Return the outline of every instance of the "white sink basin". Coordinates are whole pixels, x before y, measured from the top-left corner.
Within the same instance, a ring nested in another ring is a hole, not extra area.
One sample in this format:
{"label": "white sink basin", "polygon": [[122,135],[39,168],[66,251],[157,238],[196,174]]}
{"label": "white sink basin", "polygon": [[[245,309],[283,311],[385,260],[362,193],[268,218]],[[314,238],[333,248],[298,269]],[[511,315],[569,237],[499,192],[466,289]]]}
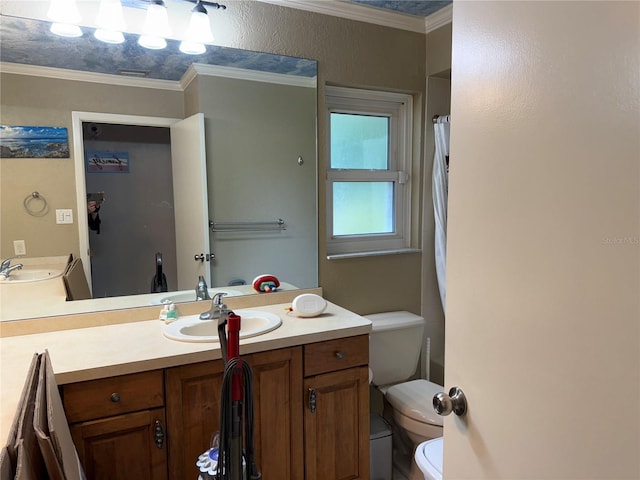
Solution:
{"label": "white sink basin", "polygon": [[[200,320],[198,315],[189,315],[165,326],[163,332],[166,337],[170,339],[186,342],[219,342],[217,327],[218,326],[217,319],[213,320]],[[240,339],[261,335],[276,329],[282,324],[281,318],[273,313],[255,310],[234,310],[234,312],[241,317]]]}
{"label": "white sink basin", "polygon": [[5,276],[0,276],[0,282],[15,283],[22,283],[46,280],[58,277],[62,275],[63,271],[59,269],[34,269],[25,267],[20,270],[15,270],[10,273],[9,277],[5,279]]}
{"label": "white sink basin", "polygon": [[[149,303],[160,305],[164,303],[171,302],[175,303],[190,302],[196,301],[196,295],[195,290],[189,290],[163,294],[154,299]],[[226,296],[235,296],[244,295],[241,291],[230,288],[209,288],[208,292],[211,298],[217,293],[223,292],[227,294]]]}

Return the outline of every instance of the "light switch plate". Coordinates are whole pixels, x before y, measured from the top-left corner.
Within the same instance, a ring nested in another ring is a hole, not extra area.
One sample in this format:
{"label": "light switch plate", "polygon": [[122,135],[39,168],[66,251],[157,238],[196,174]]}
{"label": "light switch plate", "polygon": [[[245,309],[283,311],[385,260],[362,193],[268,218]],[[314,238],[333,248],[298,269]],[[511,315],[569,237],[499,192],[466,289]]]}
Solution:
{"label": "light switch plate", "polygon": [[73,224],[73,210],[71,209],[56,209],[56,224]]}

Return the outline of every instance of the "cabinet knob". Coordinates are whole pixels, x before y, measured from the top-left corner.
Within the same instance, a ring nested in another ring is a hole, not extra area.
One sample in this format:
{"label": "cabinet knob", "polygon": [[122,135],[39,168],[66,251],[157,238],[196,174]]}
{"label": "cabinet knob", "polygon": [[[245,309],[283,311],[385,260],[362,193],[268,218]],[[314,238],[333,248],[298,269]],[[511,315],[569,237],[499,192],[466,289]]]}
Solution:
{"label": "cabinet knob", "polygon": [[345,356],[343,352],[339,351],[335,352],[336,359],[342,360],[344,357]]}
{"label": "cabinet knob", "polygon": [[112,393],[110,397],[110,398],[113,403],[115,403],[119,402],[121,398],[119,393]]}

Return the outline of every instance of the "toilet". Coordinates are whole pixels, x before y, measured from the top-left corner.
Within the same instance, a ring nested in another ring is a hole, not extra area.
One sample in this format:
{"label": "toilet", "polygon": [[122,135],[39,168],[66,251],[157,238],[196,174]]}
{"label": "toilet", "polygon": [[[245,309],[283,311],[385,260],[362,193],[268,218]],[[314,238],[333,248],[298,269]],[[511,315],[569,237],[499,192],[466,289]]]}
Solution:
{"label": "toilet", "polygon": [[442,480],[443,450],[443,437],[438,438],[426,441],[418,445],[415,454],[415,462],[422,473],[425,480]]}
{"label": "toilet", "polygon": [[372,322],[372,330],[370,336],[369,362],[371,382],[384,396],[384,416],[393,425],[394,465],[411,480],[425,478],[417,466],[414,458],[416,447],[423,442],[442,436],[443,418],[435,413],[432,404],[432,398],[437,393],[443,391],[443,387],[423,379],[407,380],[414,375],[418,364],[423,343],[425,324],[424,318],[405,311],[397,311],[364,316]]}

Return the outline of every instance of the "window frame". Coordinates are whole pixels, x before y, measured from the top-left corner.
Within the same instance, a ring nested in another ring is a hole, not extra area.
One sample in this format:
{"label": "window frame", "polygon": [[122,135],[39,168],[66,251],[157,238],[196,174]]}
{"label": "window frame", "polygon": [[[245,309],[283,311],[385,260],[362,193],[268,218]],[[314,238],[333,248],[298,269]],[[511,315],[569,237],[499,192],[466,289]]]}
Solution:
{"label": "window frame", "polygon": [[[410,247],[411,233],[411,182],[413,97],[407,94],[333,86],[326,86],[325,94],[327,166],[326,177],[327,258],[392,253],[397,253]],[[334,236],[333,231],[333,184],[337,182],[358,182],[393,182],[394,198],[394,232],[388,233],[346,235]],[[331,113],[339,113],[389,117],[389,135],[388,170],[344,169],[331,169]]]}

